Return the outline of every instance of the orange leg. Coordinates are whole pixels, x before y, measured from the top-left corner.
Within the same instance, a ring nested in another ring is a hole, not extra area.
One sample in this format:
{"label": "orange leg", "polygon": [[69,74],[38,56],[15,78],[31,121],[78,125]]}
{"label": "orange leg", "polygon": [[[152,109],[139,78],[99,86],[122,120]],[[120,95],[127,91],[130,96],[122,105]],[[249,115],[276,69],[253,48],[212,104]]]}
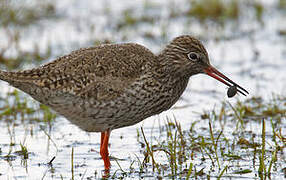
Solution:
{"label": "orange leg", "polygon": [[101,133],[101,139],[100,150],[100,154],[104,162],[105,171],[108,172],[109,172],[110,166],[111,166],[109,157],[108,154],[109,156],[108,149],[108,143],[110,135],[111,130],[107,130],[107,131]]}

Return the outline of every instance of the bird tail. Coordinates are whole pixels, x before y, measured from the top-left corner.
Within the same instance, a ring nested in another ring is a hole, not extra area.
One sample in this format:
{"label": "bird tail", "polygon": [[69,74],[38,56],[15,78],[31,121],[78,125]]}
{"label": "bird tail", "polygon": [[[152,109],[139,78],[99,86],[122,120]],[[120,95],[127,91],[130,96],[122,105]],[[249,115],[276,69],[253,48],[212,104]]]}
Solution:
{"label": "bird tail", "polygon": [[18,72],[9,72],[0,70],[0,80],[5,81],[9,83],[13,82],[18,81]]}
{"label": "bird tail", "polygon": [[27,83],[29,81],[25,78],[25,74],[24,71],[13,72],[9,72],[0,70],[0,80],[7,82],[12,86],[21,90],[29,94],[30,94],[30,90],[32,85],[33,84]]}
{"label": "bird tail", "polygon": [[7,81],[5,82],[9,81],[9,72],[4,71],[0,70],[0,80]]}

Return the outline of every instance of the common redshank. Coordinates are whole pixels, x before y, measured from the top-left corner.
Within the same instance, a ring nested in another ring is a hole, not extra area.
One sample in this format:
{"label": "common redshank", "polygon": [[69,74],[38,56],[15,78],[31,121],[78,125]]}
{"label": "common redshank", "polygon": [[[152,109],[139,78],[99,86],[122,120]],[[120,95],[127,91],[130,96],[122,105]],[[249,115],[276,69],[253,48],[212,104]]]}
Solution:
{"label": "common redshank", "polygon": [[156,55],[143,46],[135,43],[111,44],[107,44],[94,47],[76,50],[49,63],[40,67],[28,70],[13,72],[0,71],[0,79],[32,96],[37,101],[50,107],[57,112],[65,117],[72,123],[84,130],[90,132],[101,132],[100,154],[104,162],[105,171],[109,171],[111,165],[109,160],[108,143],[111,131],[115,129],[133,125],[153,115],[158,114],[170,108],[179,98],[184,91],[188,83],[190,77],[199,73],[204,73],[216,79],[230,87],[235,86],[238,92],[244,95],[249,94],[246,90],[228,78],[217,70],[210,64],[208,54],[206,50],[200,41],[193,37],[188,35],[184,35],[178,37],[173,40],[162,50],[160,54]]}

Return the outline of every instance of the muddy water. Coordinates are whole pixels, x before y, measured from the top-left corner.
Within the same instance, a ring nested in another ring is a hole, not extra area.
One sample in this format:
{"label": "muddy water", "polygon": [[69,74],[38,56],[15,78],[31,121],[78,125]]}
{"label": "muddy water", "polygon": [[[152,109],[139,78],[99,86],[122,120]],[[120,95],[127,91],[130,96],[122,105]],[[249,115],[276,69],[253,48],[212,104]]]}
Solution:
{"label": "muddy water", "polygon": [[[237,22],[228,22],[223,28],[210,22],[204,25],[193,19],[183,15],[172,18],[168,18],[170,14],[170,8],[185,10],[186,0],[174,1],[126,1],[119,4],[115,1],[69,1],[55,1],[56,11],[60,18],[41,22],[22,31],[24,38],[20,42],[19,46],[26,50],[33,49],[36,42],[39,46],[40,51],[46,51],[48,44],[52,47],[53,57],[49,61],[60,55],[68,53],[72,50],[93,45],[96,40],[102,41],[108,39],[114,42],[136,42],[149,47],[152,51],[157,52],[171,39],[182,34],[191,34],[202,39],[209,52],[211,63],[226,75],[244,87],[250,92],[250,96],[262,96],[267,99],[272,97],[272,93],[286,95],[286,36],[278,35],[280,30],[286,29],[285,19],[286,13],[276,11],[276,1],[265,1],[266,12],[263,18],[263,25],[252,18],[243,17]],[[23,122],[7,123],[0,120],[0,145],[1,149],[0,170],[0,179],[52,179],[71,178],[71,156],[72,146],[74,149],[74,173],[75,179],[101,177],[103,167],[103,163],[98,153],[99,149],[100,134],[83,132],[63,118],[58,117],[49,130],[47,124],[27,123]],[[154,136],[158,133],[158,126],[165,123],[166,116],[175,116],[186,129],[204,110],[218,109],[222,101],[228,101],[233,104],[237,99],[244,100],[243,96],[238,96],[232,99],[228,99],[226,93],[227,89],[224,85],[205,75],[198,75],[191,78],[187,89],[182,98],[172,109],[157,116],[152,117],[134,126],[113,131],[110,140],[110,155],[116,158],[122,169],[128,169],[133,160],[137,164],[137,157],[144,159],[137,139],[137,131],[143,126],[147,137]],[[139,20],[135,25],[124,25],[124,14],[126,10],[134,11]],[[24,144],[30,153],[28,159],[24,160],[14,152],[21,149],[20,143]],[[151,23],[140,21],[140,16],[147,15],[155,17],[155,22]],[[12,90],[7,84],[1,82],[2,95]],[[246,131],[256,131],[258,124],[252,122],[246,127]],[[112,165],[113,172],[120,167],[112,160]],[[200,122],[199,127],[209,128],[207,122]],[[51,166],[47,164],[55,155],[56,157]],[[17,145],[9,147],[12,140]],[[4,158],[11,151],[11,157]],[[27,65],[23,68],[31,67],[34,65]],[[0,36],[5,33],[0,30]],[[13,55],[13,49],[8,54]],[[282,129],[286,129],[285,123]],[[253,177],[251,173],[248,177]]]}

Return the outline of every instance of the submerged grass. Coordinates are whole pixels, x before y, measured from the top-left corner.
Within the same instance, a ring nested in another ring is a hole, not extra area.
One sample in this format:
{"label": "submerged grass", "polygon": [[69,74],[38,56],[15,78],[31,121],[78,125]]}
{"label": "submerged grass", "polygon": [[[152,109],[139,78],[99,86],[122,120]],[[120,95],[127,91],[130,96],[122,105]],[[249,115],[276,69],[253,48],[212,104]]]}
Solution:
{"label": "submerged grass", "polygon": [[237,19],[239,16],[240,11],[239,6],[239,1],[233,0],[228,1],[216,0],[200,0],[202,1],[196,0],[190,0],[190,6],[191,6],[187,14],[191,16],[194,16],[202,20],[210,19],[222,21],[226,19]]}
{"label": "submerged grass", "polygon": [[55,10],[54,4],[50,2],[36,2],[36,4],[32,5],[33,4],[24,1],[24,3],[17,3],[17,1],[11,0],[0,0],[0,18],[1,16],[0,23],[1,25],[6,27],[9,26],[18,26],[25,27],[35,23],[41,20],[42,19],[49,18],[53,16],[54,16]]}
{"label": "submerged grass", "polygon": [[29,99],[17,90],[15,89],[6,94],[4,97],[0,97],[0,121],[4,121],[13,123],[17,123],[16,119],[20,119],[22,123],[23,122],[27,122],[31,123],[36,122],[41,122],[48,123],[50,126],[55,119],[57,117],[55,113],[53,113],[51,109],[44,105],[34,102],[36,101],[27,100]]}
{"label": "submerged grass", "polygon": [[35,42],[33,50],[25,50],[24,51],[25,47],[21,46],[21,42],[25,41],[26,35],[23,30],[24,28],[28,28],[39,23],[43,20],[57,17],[55,10],[55,5],[50,2],[36,1],[33,3],[26,1],[19,3],[13,0],[0,0],[0,26],[3,34],[5,35],[3,41],[0,51],[0,64],[11,70],[13,69],[22,67],[26,63],[34,63],[38,64],[51,56],[51,48],[48,44],[45,52],[41,52],[39,46],[39,42]]}
{"label": "submerged grass", "polygon": [[[192,124],[189,130],[183,130],[177,120],[168,118],[166,125],[160,128],[159,138],[153,139],[147,139],[142,128],[138,140],[145,145],[145,159],[151,159],[151,162],[147,161],[140,165],[141,172],[147,173],[151,163],[152,170],[156,177],[166,177],[174,179],[181,178],[208,178],[215,177],[219,179],[226,177],[238,177],[243,176],[249,178],[257,178],[264,179],[276,177],[283,177],[282,171],[286,161],[283,155],[286,146],[285,137],[281,131],[285,131],[286,105],[286,97],[280,96],[273,96],[272,100],[266,101],[260,97],[252,97],[244,102],[238,101],[233,105],[227,103],[223,103],[221,109],[205,112],[203,118],[196,121],[204,121],[208,120],[208,134],[205,128],[201,129],[196,128],[196,123]],[[260,126],[261,131],[251,130],[252,126]],[[237,123],[244,123],[236,129]],[[163,160],[166,156],[167,161]],[[225,119],[224,123],[220,122]],[[144,140],[141,140],[142,136]]]}
{"label": "submerged grass", "polygon": [[[43,105],[40,105],[34,101],[28,100],[26,96],[25,96],[17,90],[13,90],[9,92],[3,97],[0,97],[0,121],[7,125],[7,130],[10,138],[9,149],[10,149],[8,153],[3,155],[1,153],[0,159],[3,158],[8,161],[12,161],[16,159],[16,156],[20,156],[24,163],[29,157],[28,146],[24,144],[28,135],[33,136],[34,133],[40,129],[46,132],[45,130],[46,128],[50,129],[54,121],[57,116],[51,111],[51,109]],[[25,129],[24,140],[21,142],[17,142],[16,138],[18,134],[15,133],[19,132],[14,129],[20,125]],[[29,128],[28,124],[36,124],[38,128]],[[55,145],[53,141],[51,142]]]}
{"label": "submerged grass", "polygon": [[198,19],[203,22],[208,21],[206,20],[211,20],[218,23],[223,24],[227,21],[231,20],[237,22],[241,18],[246,17],[250,17],[248,13],[246,13],[245,8],[249,9],[250,11],[254,13],[250,16],[262,24],[262,18],[263,14],[265,11],[264,5],[259,1],[248,1],[226,0],[189,0],[190,6],[190,7],[186,14],[189,16],[194,17]]}

